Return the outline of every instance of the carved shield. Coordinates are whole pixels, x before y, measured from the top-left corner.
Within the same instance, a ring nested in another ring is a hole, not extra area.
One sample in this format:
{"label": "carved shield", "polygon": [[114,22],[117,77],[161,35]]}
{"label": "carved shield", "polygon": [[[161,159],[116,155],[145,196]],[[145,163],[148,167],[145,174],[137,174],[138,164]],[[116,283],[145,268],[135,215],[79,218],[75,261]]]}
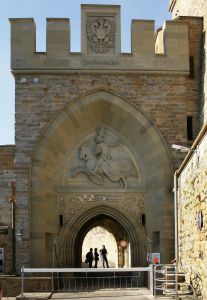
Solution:
{"label": "carved shield", "polygon": [[87,24],[87,36],[90,48],[96,53],[100,54],[103,53],[107,53],[110,49],[114,48],[115,38],[115,29],[116,29],[114,17],[107,17],[102,16],[98,17],[88,17]]}

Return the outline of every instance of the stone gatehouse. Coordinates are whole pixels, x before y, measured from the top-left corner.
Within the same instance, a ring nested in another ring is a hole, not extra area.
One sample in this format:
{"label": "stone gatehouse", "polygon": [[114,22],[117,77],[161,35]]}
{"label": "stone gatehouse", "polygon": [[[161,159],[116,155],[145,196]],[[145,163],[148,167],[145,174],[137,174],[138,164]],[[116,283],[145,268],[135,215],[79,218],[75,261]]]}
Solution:
{"label": "stone gatehouse", "polygon": [[[199,102],[200,66],[199,45],[202,33],[202,19],[198,17],[180,17],[173,21],[167,21],[164,26],[155,32],[153,21],[133,20],[131,28],[132,38],[132,53],[121,53],[120,44],[120,7],[111,5],[81,5],[82,28],[81,37],[82,45],[80,53],[71,53],[69,49],[69,19],[47,19],[46,53],[36,53],[35,42],[35,24],[33,19],[11,19],[11,66],[15,81],[16,108],[15,139],[15,173],[16,191],[15,214],[15,229],[19,237],[15,242],[15,254],[6,250],[7,263],[5,267],[7,273],[15,262],[17,270],[21,265],[36,267],[52,267],[54,251],[54,243],[59,255],[59,265],[67,267],[81,267],[81,246],[86,235],[93,227],[100,226],[112,233],[119,249],[120,241],[125,241],[130,255],[131,266],[146,266],[147,252],[161,252],[161,263],[169,263],[174,257],[174,244],[173,173],[183,159],[183,155],[172,151],[170,146],[174,143],[190,146],[199,129]],[[9,177],[5,179],[7,165],[1,164],[1,175],[7,183],[11,181]],[[12,192],[6,183],[5,191],[6,195]],[[8,243],[5,250],[12,246]],[[8,207],[4,210],[10,214]]]}

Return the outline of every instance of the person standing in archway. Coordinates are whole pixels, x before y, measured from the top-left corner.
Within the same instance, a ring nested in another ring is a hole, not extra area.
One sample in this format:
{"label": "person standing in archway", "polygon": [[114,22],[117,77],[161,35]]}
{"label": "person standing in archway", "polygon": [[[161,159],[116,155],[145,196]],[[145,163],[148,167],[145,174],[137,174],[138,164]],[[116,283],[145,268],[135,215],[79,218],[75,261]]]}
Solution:
{"label": "person standing in archway", "polygon": [[90,248],[90,251],[86,254],[86,258],[85,263],[88,263],[89,264],[89,268],[92,268],[93,256],[93,248]]}
{"label": "person standing in archway", "polygon": [[100,251],[102,257],[103,263],[103,268],[105,268],[105,264],[107,268],[109,268],[107,256],[108,252],[107,254],[107,248],[106,250],[105,245],[103,245],[101,250]]}
{"label": "person standing in archway", "polygon": [[99,255],[97,251],[97,248],[94,248],[94,254],[95,266],[93,267],[97,268],[98,261],[99,259]]}

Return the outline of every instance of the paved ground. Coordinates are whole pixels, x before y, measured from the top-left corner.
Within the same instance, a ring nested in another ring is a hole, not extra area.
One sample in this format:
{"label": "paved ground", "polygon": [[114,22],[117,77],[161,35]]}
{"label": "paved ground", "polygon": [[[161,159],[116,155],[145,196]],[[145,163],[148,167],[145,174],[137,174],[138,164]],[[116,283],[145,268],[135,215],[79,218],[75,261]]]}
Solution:
{"label": "paved ground", "polygon": [[124,300],[143,300],[154,299],[151,295],[150,297],[149,291],[148,289],[142,288],[142,289],[134,291],[98,291],[86,293],[72,293],[68,296],[69,295],[65,293],[59,293],[52,295],[51,299],[53,300],[68,299],[73,300],[73,299],[77,300],[81,299],[106,300],[112,300],[110,299],[119,300],[117,299]]}
{"label": "paved ground", "polygon": [[[65,299],[72,300],[154,300],[152,299],[159,300],[172,300],[176,298],[172,297],[157,297],[155,298],[149,294],[149,290],[144,288],[142,288],[142,289],[134,291],[116,291],[109,291],[103,290],[105,291],[99,291],[79,293],[56,293],[52,295],[49,293],[26,293],[25,292],[24,297],[20,297],[19,300],[36,300],[34,299],[43,300],[47,299],[56,300],[67,300]],[[177,299],[194,300],[196,299],[192,296],[184,296],[181,298]],[[14,300],[17,298],[9,297],[2,297],[2,300]]]}
{"label": "paved ground", "polygon": [[[95,300],[154,300],[172,300],[176,298],[174,297],[155,297],[149,294],[149,290],[144,288],[137,291],[123,291],[107,292],[106,291],[89,293],[85,293],[79,294],[81,293],[73,294],[59,293],[52,295],[51,299],[54,300],[63,300],[67,299],[72,300],[90,300],[88,299]],[[191,296],[184,296],[181,298],[177,298],[179,299],[183,299],[187,300],[187,299],[191,300],[195,300],[195,298]]]}

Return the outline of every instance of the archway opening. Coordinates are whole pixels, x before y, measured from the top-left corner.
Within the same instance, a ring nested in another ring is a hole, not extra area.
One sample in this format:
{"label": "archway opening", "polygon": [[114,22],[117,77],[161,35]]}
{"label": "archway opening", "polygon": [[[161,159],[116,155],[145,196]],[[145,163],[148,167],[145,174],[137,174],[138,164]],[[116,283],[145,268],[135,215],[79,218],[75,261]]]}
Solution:
{"label": "archway opening", "polygon": [[85,259],[86,255],[90,248],[93,248],[94,253],[94,248],[98,248],[99,258],[98,267],[103,267],[102,259],[100,251],[104,244],[108,253],[107,255],[109,263],[109,267],[118,267],[122,268],[131,266],[131,261],[130,240],[128,234],[121,224],[112,218],[106,215],[102,214],[93,218],[86,222],[79,232],[76,238],[76,265],[80,267],[86,267]]}
{"label": "archway opening", "polygon": [[108,262],[110,267],[118,267],[118,247],[117,242],[113,234],[104,228],[100,226],[96,226],[87,233],[84,239],[82,247],[82,267],[86,267],[87,265],[85,262],[86,255],[90,248],[93,248],[93,254],[96,247],[98,249],[99,259],[97,266],[98,267],[102,267],[102,259],[100,251],[104,244],[107,250],[107,256]]}

